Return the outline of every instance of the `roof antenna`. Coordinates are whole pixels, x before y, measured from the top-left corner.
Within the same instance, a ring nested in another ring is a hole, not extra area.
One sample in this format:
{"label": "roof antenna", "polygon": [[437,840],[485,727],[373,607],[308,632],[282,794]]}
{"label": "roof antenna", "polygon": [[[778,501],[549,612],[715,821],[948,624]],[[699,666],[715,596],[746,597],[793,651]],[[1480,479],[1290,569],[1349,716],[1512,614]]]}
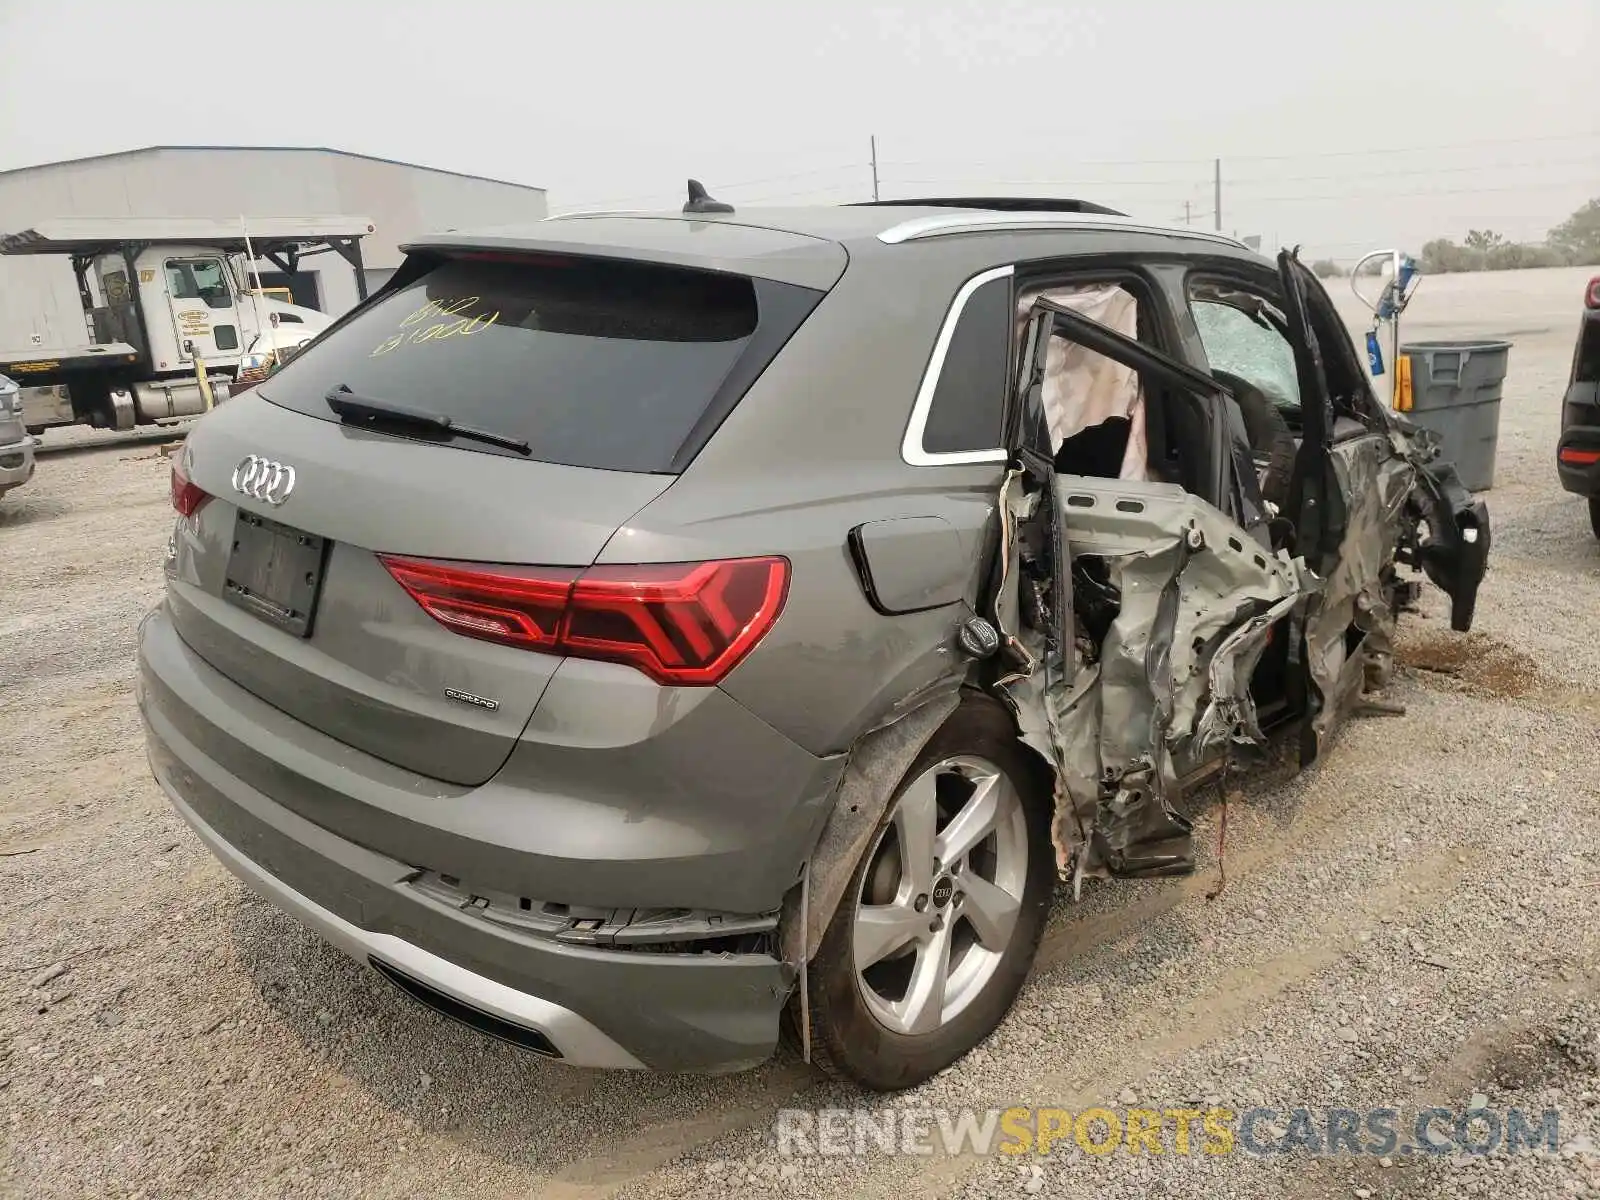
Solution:
{"label": "roof antenna", "polygon": [[731,204],[715,200],[709,195],[701,182],[694,179],[688,179],[688,199],[682,210],[685,214],[731,213],[735,211]]}

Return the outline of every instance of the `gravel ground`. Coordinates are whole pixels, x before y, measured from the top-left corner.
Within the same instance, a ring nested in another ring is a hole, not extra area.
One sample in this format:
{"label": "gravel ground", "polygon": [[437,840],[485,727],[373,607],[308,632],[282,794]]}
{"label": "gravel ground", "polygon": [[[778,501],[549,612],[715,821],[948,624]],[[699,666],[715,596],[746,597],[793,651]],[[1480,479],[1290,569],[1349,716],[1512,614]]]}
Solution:
{"label": "gravel ground", "polygon": [[[180,824],[149,779],[131,693],[133,627],[156,597],[167,528],[166,468],[153,443],[54,430],[35,482],[0,503],[0,915],[0,1126],[7,1142],[0,1188],[15,1196],[438,1197],[952,1196],[1529,1197],[1600,1195],[1600,983],[1600,781],[1592,765],[1600,724],[1600,554],[1581,504],[1557,490],[1550,458],[1584,274],[1532,272],[1429,280],[1408,316],[1407,336],[1511,335],[1513,349],[1492,507],[1496,545],[1472,637],[1453,638],[1436,597],[1405,632],[1396,694],[1407,714],[1352,723],[1311,773],[1254,777],[1228,805],[1227,888],[1213,901],[1214,858],[1189,880],[1093,884],[1077,904],[1060,899],[1037,971],[1012,1016],[972,1057],[895,1106],[1249,1107],[1560,1108],[1559,1153],[1535,1156],[1087,1155],[1070,1148],[1045,1157],[779,1157],[770,1131],[777,1109],[862,1105],[791,1060],[720,1080],[583,1074],[530,1058],[416,1008],[241,889]],[[1218,808],[1202,819],[1200,843],[1214,845]]]}

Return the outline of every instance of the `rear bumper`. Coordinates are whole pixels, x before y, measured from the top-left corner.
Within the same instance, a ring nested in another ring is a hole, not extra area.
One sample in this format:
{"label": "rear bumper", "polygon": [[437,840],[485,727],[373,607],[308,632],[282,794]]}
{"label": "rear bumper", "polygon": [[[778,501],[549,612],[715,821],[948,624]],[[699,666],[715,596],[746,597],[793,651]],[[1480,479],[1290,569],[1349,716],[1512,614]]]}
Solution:
{"label": "rear bumper", "polygon": [[576,1065],[611,1068],[638,1068],[644,1065],[620,1044],[574,1012],[463,967],[389,933],[377,933],[364,929],[299,893],[227,841],[184,800],[172,783],[172,775],[157,775],[172,804],[210,850],[232,872],[264,898],[358,962],[374,965],[385,976],[384,966],[435,993],[512,1027],[541,1035],[558,1056]]}
{"label": "rear bumper", "polygon": [[1591,457],[1600,455],[1600,388],[1595,384],[1574,383],[1569,389],[1563,406],[1562,425],[1557,446],[1557,471],[1560,482],[1565,491],[1589,497],[1600,497],[1600,457]]}
{"label": "rear bumper", "polygon": [[[190,685],[210,668],[185,647],[159,608],[141,626],[137,692],[153,773],[176,808],[218,858],[247,884],[341,950],[383,974],[414,997],[469,1024],[578,1066],[714,1072],[749,1068],[769,1058],[776,1044],[779,1015],[793,985],[793,969],[768,954],[623,951],[570,944],[487,920],[473,907],[451,903],[417,885],[419,868],[342,837],[246,781],[196,742],[225,737],[209,724],[223,713],[198,710]],[[233,686],[217,675],[204,699],[209,703]],[[295,777],[282,767],[270,777],[274,787],[291,786]]]}

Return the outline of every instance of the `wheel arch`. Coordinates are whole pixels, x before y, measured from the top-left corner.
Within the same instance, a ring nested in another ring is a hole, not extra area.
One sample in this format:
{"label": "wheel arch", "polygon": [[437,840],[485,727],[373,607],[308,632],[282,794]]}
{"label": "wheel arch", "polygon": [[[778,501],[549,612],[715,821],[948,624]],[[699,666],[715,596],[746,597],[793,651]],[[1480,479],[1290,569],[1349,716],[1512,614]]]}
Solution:
{"label": "wheel arch", "polygon": [[[1015,737],[1018,732],[1012,710],[979,688],[960,683],[921,699],[897,718],[862,735],[852,747],[834,797],[834,803],[806,865],[804,882],[792,889],[785,899],[778,930],[781,958],[797,966],[812,959],[845,894],[857,863],[870,843],[899,784],[923,750],[963,704],[984,705],[1002,716]],[[1038,783],[1048,791],[1053,787],[1048,763],[1035,752],[1025,757],[1038,768]]]}

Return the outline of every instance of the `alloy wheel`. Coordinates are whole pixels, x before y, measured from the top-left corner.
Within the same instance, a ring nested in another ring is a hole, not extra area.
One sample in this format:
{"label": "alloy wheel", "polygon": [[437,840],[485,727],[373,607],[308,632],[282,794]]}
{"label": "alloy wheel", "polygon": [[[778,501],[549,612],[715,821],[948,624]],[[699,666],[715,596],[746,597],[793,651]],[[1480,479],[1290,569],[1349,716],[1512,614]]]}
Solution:
{"label": "alloy wheel", "polygon": [[1028,827],[1018,789],[996,764],[977,756],[955,756],[929,766],[904,789],[870,853],[854,915],[852,933],[856,981],[868,1010],[887,1030],[904,1035],[928,1034],[950,1022],[986,988],[1009,947],[1021,908],[1028,871]]}

